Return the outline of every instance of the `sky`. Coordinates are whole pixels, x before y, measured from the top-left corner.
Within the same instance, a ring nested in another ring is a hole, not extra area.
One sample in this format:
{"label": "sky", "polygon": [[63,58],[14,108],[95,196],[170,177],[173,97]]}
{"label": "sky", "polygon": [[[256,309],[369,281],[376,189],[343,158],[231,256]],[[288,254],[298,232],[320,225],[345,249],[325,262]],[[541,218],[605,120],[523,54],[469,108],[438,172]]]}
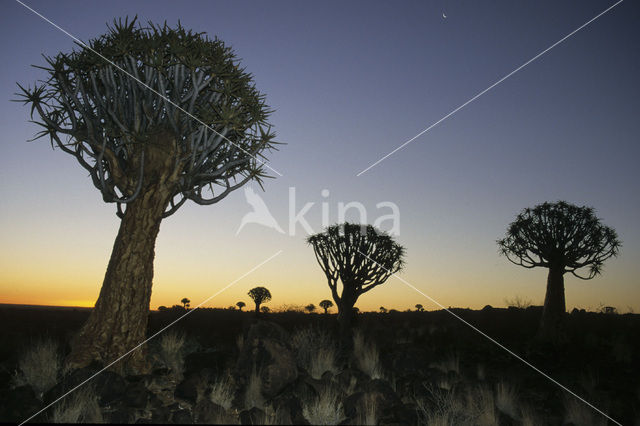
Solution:
{"label": "sky", "polygon": [[[420,303],[430,310],[445,306],[480,308],[486,305],[500,306],[517,296],[542,305],[548,270],[517,267],[498,254],[496,243],[521,209],[557,199],[594,207],[605,225],[615,228],[623,243],[620,257],[606,261],[602,275],[587,282],[565,275],[567,307],[594,309],[601,305],[640,312],[640,206],[639,177],[640,93],[639,4],[626,0],[360,176],[361,171],[614,4],[610,1],[479,2],[475,1],[327,2],[168,1],[52,2],[28,0],[24,3],[82,41],[99,36],[114,18],[137,15],[143,21],[175,23],[218,37],[233,48],[274,111],[270,119],[282,147],[269,156],[269,165],[283,175],[265,182],[265,192],[254,186],[284,233],[251,222],[237,232],[243,216],[251,210],[242,188],[213,206],[184,205],[177,213],[163,221],[157,242],[151,307],[174,305],[187,296],[193,306],[227,307],[241,300],[249,305],[248,289],[262,284],[274,296],[267,306],[304,305],[331,298],[326,279],[305,239],[308,231],[298,222],[289,233],[290,209],[298,214],[306,203],[313,203],[304,217],[314,232],[322,231],[323,213],[331,224],[338,221],[339,203],[358,202],[365,207],[369,224],[391,211],[377,204],[392,202],[399,210],[399,234],[394,238],[406,248],[406,266],[399,276],[433,300],[393,277],[358,300],[360,310],[406,309]],[[45,74],[30,64],[44,65],[42,56],[73,49],[73,39],[17,2],[5,0],[0,28],[0,47],[4,60],[0,72],[0,195],[0,303],[91,306],[97,298],[119,223],[113,204],[106,204],[75,159],[51,147],[46,139],[27,142],[39,129],[29,121],[28,108],[14,102],[17,82],[30,85]],[[359,220],[353,208],[345,218]]]}

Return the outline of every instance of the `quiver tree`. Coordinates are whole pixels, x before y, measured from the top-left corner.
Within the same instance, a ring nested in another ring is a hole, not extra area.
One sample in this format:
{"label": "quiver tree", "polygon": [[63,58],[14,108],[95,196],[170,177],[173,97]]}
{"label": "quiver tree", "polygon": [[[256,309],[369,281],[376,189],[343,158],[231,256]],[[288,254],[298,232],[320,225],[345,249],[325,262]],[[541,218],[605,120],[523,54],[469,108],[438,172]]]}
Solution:
{"label": "quiver tree", "polygon": [[424,308],[422,304],[417,304],[415,305],[416,311],[420,312],[424,311]]}
{"label": "quiver tree", "polygon": [[324,313],[326,314],[328,313],[328,309],[332,307],[334,303],[329,300],[325,299],[326,300],[322,300],[319,304],[320,307],[324,309]]}
{"label": "quiver tree", "polygon": [[258,313],[260,312],[260,305],[269,301],[272,297],[270,292],[267,288],[259,286],[252,289],[247,293],[255,303],[255,312]]}
{"label": "quiver tree", "polygon": [[236,303],[236,305],[241,312],[242,310],[246,305],[244,302],[240,301]]}
{"label": "quiver tree", "polygon": [[184,309],[188,309],[190,305],[190,300],[187,298],[183,298],[181,301],[181,302],[183,305]]}
{"label": "quiver tree", "polygon": [[[346,223],[328,227],[325,231],[308,237],[308,243],[312,245],[318,262],[325,274],[334,300],[338,309],[338,320],[340,328],[342,350],[343,355],[351,349],[351,325],[355,303],[361,295],[384,283],[392,274],[400,270],[403,265],[404,248],[395,242],[392,237],[377,230],[372,225],[364,225]],[[338,281],[342,282],[342,291],[338,290]]]}
{"label": "quiver tree", "polygon": [[542,267],[549,268],[546,293],[540,327],[539,336],[544,339],[554,341],[561,337],[563,318],[566,310],[564,288],[564,274],[569,272],[578,278],[585,280],[591,279],[600,274],[605,260],[618,254],[621,244],[614,229],[603,225],[595,215],[593,208],[576,206],[562,201],[555,203],[546,202],[531,208],[525,208],[509,226],[505,238],[497,241],[501,252],[510,262],[527,268]]}
{"label": "quiver tree", "polygon": [[[260,182],[266,175],[260,158],[274,147],[273,135],[266,120],[270,113],[263,96],[254,86],[251,75],[239,67],[234,52],[221,41],[185,30],[180,24],[175,28],[150,24],[145,29],[134,21],[114,22],[106,34],[87,42],[90,49],[79,43],[81,49],[45,58],[48,77],[31,88],[21,87],[20,99],[31,106],[31,116],[42,129],[35,137],[49,137],[52,145],[73,156],[88,173],[105,202],[115,203],[121,221],[99,297],[89,318],[73,341],[67,365],[82,366],[95,359],[107,364],[144,341],[152,285],[154,248],[161,221],[174,213],[188,200],[203,205],[214,204],[252,179]],[[137,350],[127,364],[142,367],[142,350]]]}

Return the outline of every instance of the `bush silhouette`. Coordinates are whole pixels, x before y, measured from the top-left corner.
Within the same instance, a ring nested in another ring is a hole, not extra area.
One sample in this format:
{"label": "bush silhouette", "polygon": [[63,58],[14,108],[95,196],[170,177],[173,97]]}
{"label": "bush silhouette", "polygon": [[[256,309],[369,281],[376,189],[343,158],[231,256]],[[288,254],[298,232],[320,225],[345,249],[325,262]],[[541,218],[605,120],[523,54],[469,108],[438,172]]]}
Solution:
{"label": "bush silhouette", "polygon": [[[501,254],[513,263],[527,268],[544,267],[549,269],[546,293],[538,336],[544,340],[557,341],[561,339],[563,332],[563,323],[566,310],[564,286],[564,274],[569,272],[578,278],[585,280],[591,279],[600,274],[605,260],[618,254],[621,244],[614,229],[603,225],[594,213],[594,209],[590,207],[579,207],[563,201],[555,203],[546,202],[531,208],[525,208],[509,226],[505,238],[497,241]],[[583,268],[588,268],[586,275],[581,275],[577,271]]]}
{"label": "bush silhouette", "polygon": [[316,306],[314,304],[310,304],[305,306],[305,310],[310,313],[314,312],[316,310]]}
{"label": "bush silhouette", "polygon": [[260,312],[260,304],[267,302],[272,298],[271,294],[267,288],[260,286],[252,289],[247,293],[252,299],[255,303],[255,312],[258,313]]}

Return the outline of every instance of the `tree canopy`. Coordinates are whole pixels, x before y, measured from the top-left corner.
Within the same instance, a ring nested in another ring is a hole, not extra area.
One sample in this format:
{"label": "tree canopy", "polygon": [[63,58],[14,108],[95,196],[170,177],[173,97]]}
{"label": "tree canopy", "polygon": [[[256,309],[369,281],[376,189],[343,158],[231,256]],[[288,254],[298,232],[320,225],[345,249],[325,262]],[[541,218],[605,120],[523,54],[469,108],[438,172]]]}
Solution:
{"label": "tree canopy", "polygon": [[[505,237],[498,241],[500,253],[513,263],[527,268],[540,267],[554,267],[561,268],[563,273],[569,272],[581,279],[590,279],[599,274],[605,260],[618,254],[621,244],[615,230],[602,224],[591,207],[579,207],[563,201],[553,203],[546,202],[531,208],[525,208],[509,226]],[[578,274],[577,269],[589,267],[587,275]]]}
{"label": "tree canopy", "polygon": [[20,99],[31,106],[31,118],[36,112],[41,121],[33,121],[43,128],[35,137],[49,136],[52,145],[73,156],[88,171],[94,185],[102,194],[104,201],[117,203],[118,213],[122,217],[122,207],[137,198],[147,185],[159,179],[159,162],[170,167],[171,198],[163,217],[173,214],[187,199],[203,205],[215,203],[250,180],[267,177],[262,160],[264,152],[273,149],[276,143],[267,119],[272,111],[265,105],[265,97],[254,86],[251,75],[238,65],[235,53],[220,40],[184,29],[179,23],[175,29],[150,23],[145,28],[134,20],[115,21],[106,34],[91,40],[79,50],[46,58],[48,78],[29,88],[21,87]]}
{"label": "tree canopy", "polygon": [[328,227],[325,231],[308,237],[308,243],[312,245],[318,262],[325,274],[334,299],[337,303],[341,298],[337,289],[338,278],[343,284],[343,288],[351,288],[358,296],[385,282],[392,274],[400,270],[403,265],[404,248],[395,242],[392,237],[378,230],[370,225],[363,225],[347,223]]}

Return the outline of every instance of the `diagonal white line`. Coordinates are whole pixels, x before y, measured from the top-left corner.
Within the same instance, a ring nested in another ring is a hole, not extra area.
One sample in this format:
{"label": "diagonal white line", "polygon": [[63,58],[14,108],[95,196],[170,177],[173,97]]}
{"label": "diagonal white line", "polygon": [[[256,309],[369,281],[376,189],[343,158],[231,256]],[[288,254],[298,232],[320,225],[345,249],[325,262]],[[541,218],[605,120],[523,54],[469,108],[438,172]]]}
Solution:
{"label": "diagonal white line", "polygon": [[624,1],[620,0],[579,27],[559,40],[536,55],[509,73],[450,112],[413,137],[402,144],[360,172],[356,176],[358,177],[406,146],[448,118],[492,89],[510,77],[554,48],[605,14]]}
{"label": "diagonal white line", "polygon": [[233,285],[276,257],[281,254],[283,250],[280,250],[257,265],[214,294],[203,301],[195,307],[184,314],[142,342],[100,370],[87,379],[70,390],[28,418],[19,423],[20,426],[32,419],[85,384],[107,369],[121,360],[132,352],[139,348],[146,343],[160,334],[164,331],[196,310],[201,306]]}
{"label": "diagonal white line", "polygon": [[98,52],[76,37],[35,10],[21,1],[19,0],[14,0],[68,36],[83,47],[89,50],[134,80],[138,83],[162,98],[190,117],[227,141],[241,150],[281,177],[283,176],[282,174],[254,155],[253,155],[215,130],[210,126],[198,118],[181,107],[171,100],[137,78]]}
{"label": "diagonal white line", "polygon": [[[491,337],[444,306],[437,301],[418,289],[398,275],[394,273],[390,274],[417,292],[422,295],[466,325],[505,351],[531,368],[549,380],[580,400],[615,424],[622,426],[622,424],[613,419],[605,413],[563,385],[533,365]],[[389,270],[362,252],[358,250],[359,253],[389,273]]]}

